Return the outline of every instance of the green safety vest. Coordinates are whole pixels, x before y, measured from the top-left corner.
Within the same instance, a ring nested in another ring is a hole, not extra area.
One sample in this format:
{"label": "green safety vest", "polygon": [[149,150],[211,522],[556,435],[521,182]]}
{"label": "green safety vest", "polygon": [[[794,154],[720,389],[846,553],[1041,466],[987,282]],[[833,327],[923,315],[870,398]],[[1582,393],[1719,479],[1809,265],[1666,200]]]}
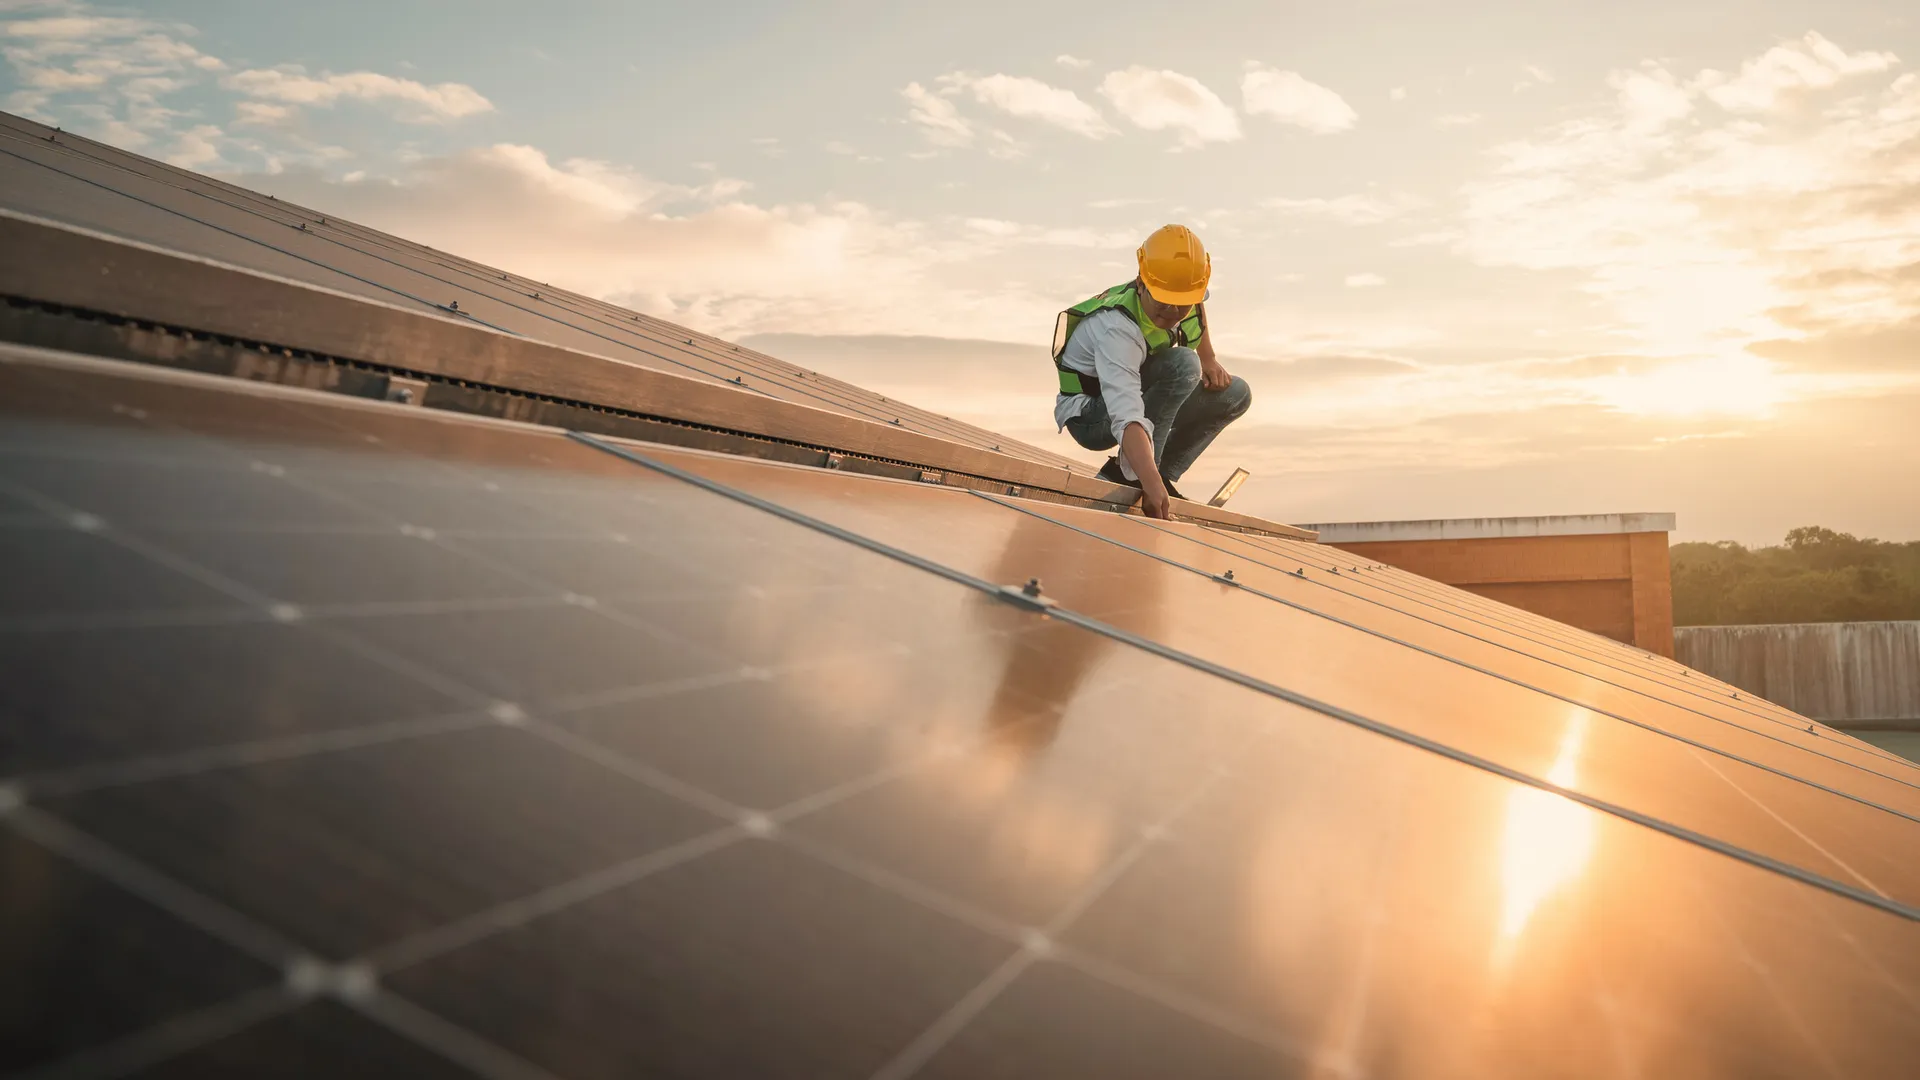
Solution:
{"label": "green safety vest", "polygon": [[1175,346],[1192,346],[1200,340],[1205,331],[1204,319],[1198,304],[1172,331],[1164,330],[1154,324],[1143,314],[1135,284],[1130,281],[1107,290],[1060,313],[1057,319],[1052,348],[1052,355],[1058,374],[1061,393],[1071,395],[1100,393],[1097,378],[1070,369],[1063,364],[1062,357],[1072,334],[1083,319],[1099,311],[1117,309],[1130,314],[1142,332],[1150,355]]}

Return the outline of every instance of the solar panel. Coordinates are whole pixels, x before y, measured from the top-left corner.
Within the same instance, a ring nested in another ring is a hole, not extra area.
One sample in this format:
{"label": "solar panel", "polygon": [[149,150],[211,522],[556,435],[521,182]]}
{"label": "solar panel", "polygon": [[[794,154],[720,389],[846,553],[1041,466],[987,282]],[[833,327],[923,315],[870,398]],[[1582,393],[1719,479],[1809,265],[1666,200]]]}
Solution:
{"label": "solar panel", "polygon": [[1048,464],[1091,473],[1084,464],[903,403],[720,340],[223,183],[0,112],[0,206],[381,301],[445,312],[518,335],[679,374],[692,374],[741,388]]}
{"label": "solar panel", "polygon": [[[1331,552],[1268,542],[1242,550],[1212,534],[905,483],[743,461],[9,348],[0,364],[0,531],[12,569],[0,592],[0,1067],[33,1075],[843,1075],[892,1077],[1903,1073],[1915,1054],[1920,950],[1907,874],[1912,776],[1837,739],[1802,740],[1749,710],[1687,697],[1660,668],[1391,576],[1330,572]],[[1306,580],[1273,567],[1315,557]]]}

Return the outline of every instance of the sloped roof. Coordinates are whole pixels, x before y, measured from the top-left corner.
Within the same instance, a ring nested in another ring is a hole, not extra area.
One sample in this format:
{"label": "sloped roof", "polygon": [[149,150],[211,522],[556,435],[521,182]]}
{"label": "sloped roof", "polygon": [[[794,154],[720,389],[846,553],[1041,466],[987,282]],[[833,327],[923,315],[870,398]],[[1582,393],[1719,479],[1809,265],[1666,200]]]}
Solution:
{"label": "sloped roof", "polygon": [[[779,458],[536,421],[591,413],[582,401],[526,397],[535,413],[502,418],[367,398],[405,368],[294,356],[192,326],[255,294],[186,294],[171,330],[87,319],[11,293],[0,359],[0,891],[4,1069],[370,1072],[499,1077],[628,1075],[1070,1076],[1905,1075],[1920,1048],[1920,769],[1663,659],[1314,543]],[[75,242],[116,290],[166,299],[137,250]],[[12,247],[0,281],[33,281]],[[275,292],[321,306],[335,293]]]}

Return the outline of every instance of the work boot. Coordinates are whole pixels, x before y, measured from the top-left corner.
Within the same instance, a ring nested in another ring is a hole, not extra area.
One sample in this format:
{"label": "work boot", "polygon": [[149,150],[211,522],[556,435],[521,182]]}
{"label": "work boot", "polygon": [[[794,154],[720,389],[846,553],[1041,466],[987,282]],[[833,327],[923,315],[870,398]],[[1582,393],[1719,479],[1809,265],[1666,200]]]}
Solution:
{"label": "work boot", "polygon": [[1097,478],[1116,484],[1124,485],[1138,489],[1142,487],[1139,480],[1126,478],[1121,469],[1120,459],[1116,456],[1110,458],[1101,468],[1097,474]]}

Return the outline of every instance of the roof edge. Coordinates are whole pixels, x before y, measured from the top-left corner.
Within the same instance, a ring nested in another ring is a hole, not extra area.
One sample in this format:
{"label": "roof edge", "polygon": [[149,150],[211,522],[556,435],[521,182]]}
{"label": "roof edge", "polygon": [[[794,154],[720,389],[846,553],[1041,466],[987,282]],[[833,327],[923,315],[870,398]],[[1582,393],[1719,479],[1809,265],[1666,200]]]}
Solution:
{"label": "roof edge", "polygon": [[[503,391],[918,467],[929,481],[969,487],[997,484],[1002,495],[1048,492],[1121,510],[1137,498],[1137,491],[1032,461],[838,413],[506,333],[473,323],[455,314],[415,310],[0,208],[0,292],[7,298],[243,342],[249,348],[384,369],[398,376]],[[1313,539],[1306,530],[1200,504],[1177,501],[1176,515],[1190,521],[1288,538]],[[181,362],[166,349],[123,358],[166,364]]]}

